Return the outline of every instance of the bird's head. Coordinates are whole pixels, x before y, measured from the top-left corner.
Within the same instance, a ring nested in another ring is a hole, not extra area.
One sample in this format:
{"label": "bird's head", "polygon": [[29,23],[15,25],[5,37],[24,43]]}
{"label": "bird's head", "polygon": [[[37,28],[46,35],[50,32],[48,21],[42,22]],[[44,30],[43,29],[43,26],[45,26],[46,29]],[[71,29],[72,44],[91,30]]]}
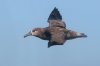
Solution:
{"label": "bird's head", "polygon": [[32,29],[31,31],[24,35],[24,38],[28,36],[39,36],[43,28],[34,28],[36,29]]}
{"label": "bird's head", "polygon": [[68,37],[67,39],[70,39],[79,38],[84,37],[84,38],[88,36],[86,34],[73,31],[70,30],[67,34],[67,38]]}

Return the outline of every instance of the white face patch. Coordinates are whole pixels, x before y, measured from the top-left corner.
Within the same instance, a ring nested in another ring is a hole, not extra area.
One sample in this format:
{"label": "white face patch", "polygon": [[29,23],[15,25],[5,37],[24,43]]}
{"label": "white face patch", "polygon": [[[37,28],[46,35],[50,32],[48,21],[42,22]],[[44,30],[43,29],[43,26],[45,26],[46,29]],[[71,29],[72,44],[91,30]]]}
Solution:
{"label": "white face patch", "polygon": [[81,33],[77,32],[77,36],[81,36]]}
{"label": "white face patch", "polygon": [[35,36],[38,34],[38,31],[34,31],[33,33],[32,31],[32,35],[36,35]]}

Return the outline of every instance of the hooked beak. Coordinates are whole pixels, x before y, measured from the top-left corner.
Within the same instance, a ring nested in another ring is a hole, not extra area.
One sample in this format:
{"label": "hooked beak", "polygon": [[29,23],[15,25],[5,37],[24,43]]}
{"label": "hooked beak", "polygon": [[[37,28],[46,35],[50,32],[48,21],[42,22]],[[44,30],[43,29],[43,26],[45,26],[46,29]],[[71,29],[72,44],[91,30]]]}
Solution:
{"label": "hooked beak", "polygon": [[87,37],[88,36],[83,33],[81,33],[82,38],[83,37]]}
{"label": "hooked beak", "polygon": [[77,31],[76,35],[77,33],[77,37],[85,37],[83,38],[87,37],[87,35],[83,33],[78,33]]}
{"label": "hooked beak", "polygon": [[32,36],[31,30],[29,33],[28,31],[28,33],[24,35],[24,39],[25,38],[28,36]]}

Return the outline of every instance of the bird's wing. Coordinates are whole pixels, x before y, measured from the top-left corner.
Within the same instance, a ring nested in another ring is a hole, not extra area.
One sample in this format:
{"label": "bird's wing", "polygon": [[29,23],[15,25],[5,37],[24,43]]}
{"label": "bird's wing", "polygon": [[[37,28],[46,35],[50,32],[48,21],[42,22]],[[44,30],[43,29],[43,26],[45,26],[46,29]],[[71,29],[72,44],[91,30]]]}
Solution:
{"label": "bird's wing", "polygon": [[50,39],[48,43],[48,47],[50,47],[54,45],[60,45],[64,44],[65,40],[66,42],[65,38],[65,34],[61,29],[57,29],[53,28],[55,29],[51,31],[51,35]]}
{"label": "bird's wing", "polygon": [[49,25],[49,27],[64,27],[65,29],[66,25],[64,21],[62,21],[62,17],[60,13],[56,7],[55,7],[53,11],[51,13],[48,19]]}

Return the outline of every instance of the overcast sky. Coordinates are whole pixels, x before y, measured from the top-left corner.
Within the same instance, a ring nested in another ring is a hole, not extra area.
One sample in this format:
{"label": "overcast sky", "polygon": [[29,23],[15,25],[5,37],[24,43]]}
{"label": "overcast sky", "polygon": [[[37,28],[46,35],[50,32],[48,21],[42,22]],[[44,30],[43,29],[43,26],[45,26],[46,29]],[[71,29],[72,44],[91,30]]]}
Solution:
{"label": "overcast sky", "polygon": [[[0,66],[100,66],[100,1],[98,0],[0,0]],[[68,28],[75,31],[84,33],[88,35],[88,37],[86,38],[80,38],[72,40],[68,40],[64,45],[60,46],[52,46],[51,48],[47,48],[48,41],[45,41],[40,39],[36,37],[31,37],[23,38],[24,35],[32,29],[38,27],[46,27],[48,26],[47,19],[49,15],[54,8],[55,7],[57,7],[62,15],[65,22]]]}

